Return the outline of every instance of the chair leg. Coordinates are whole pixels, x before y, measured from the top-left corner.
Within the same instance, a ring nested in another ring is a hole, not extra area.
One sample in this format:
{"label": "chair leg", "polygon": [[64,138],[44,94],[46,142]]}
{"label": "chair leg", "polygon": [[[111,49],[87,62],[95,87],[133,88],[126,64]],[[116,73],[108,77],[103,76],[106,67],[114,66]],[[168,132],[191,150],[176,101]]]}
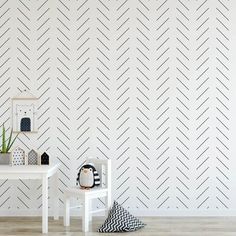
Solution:
{"label": "chair leg", "polygon": [[89,202],[89,220],[91,223],[92,219],[92,198]]}
{"label": "chair leg", "polygon": [[82,213],[82,231],[84,232],[88,232],[89,226],[89,198],[88,200],[85,196],[84,201],[84,203]]}
{"label": "chair leg", "polygon": [[107,195],[106,200],[106,207],[105,216],[108,217],[109,211],[111,208],[111,199],[110,195]]}
{"label": "chair leg", "polygon": [[68,197],[65,198],[65,201],[64,205],[65,203],[64,214],[64,226],[70,226],[70,198]]}

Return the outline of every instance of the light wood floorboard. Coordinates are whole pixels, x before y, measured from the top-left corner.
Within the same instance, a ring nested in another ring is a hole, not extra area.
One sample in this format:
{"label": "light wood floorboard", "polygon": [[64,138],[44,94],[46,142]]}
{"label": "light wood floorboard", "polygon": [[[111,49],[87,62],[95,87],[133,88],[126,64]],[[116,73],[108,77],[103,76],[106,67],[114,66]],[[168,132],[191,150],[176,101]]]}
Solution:
{"label": "light wood floorboard", "polygon": [[[64,228],[62,218],[55,222],[51,217],[49,221],[49,236],[66,236],[80,236],[84,235],[89,236],[99,236],[97,235],[115,236],[184,236],[236,236],[236,217],[147,217],[142,219],[147,225],[144,229],[134,232],[128,233],[102,234],[95,232],[103,222],[104,218],[98,217],[94,217],[93,223],[90,227],[91,232],[85,234],[81,232],[81,219],[75,218],[71,218],[71,227],[65,227]],[[36,236],[41,235],[41,217],[0,217],[0,235],[12,235]]]}

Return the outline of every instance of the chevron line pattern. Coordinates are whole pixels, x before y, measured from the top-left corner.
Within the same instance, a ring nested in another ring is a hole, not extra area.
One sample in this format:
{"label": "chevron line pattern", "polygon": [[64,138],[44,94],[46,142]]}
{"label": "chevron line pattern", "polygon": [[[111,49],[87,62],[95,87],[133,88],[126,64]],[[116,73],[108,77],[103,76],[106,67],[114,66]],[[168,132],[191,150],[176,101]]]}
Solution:
{"label": "chevron line pattern", "polygon": [[[16,19],[16,30],[18,33],[16,39],[16,59],[15,57],[16,63],[16,79],[15,83],[16,83],[17,93],[21,92],[25,90],[31,90],[31,64],[31,59],[32,47],[31,42],[32,40],[31,35],[32,27],[30,23],[31,20],[30,3],[24,3],[19,0],[16,4],[16,8],[18,13]],[[30,135],[25,134],[18,138],[20,143],[24,149],[29,150],[27,143],[30,139]]]}
{"label": "chevron line pattern", "polygon": [[[231,144],[230,136],[231,114],[231,93],[230,88],[232,72],[230,58],[231,17],[230,8],[233,0],[199,0],[195,1],[183,0],[112,0],[30,0],[3,0],[0,5],[0,125],[4,122],[9,130],[11,123],[11,97],[24,90],[28,90],[39,97],[38,112],[38,134],[20,134],[16,144],[28,151],[32,148],[48,152],[53,160],[61,163],[59,184],[61,207],[63,206],[63,196],[64,188],[75,183],[76,173],[83,162],[89,155],[99,158],[112,159],[113,171],[113,188],[114,198],[126,207],[145,211],[162,210],[194,210],[205,211],[230,208],[232,204],[231,195],[231,170],[232,158],[230,158]],[[0,210],[27,210],[41,208],[41,184],[30,181],[4,181],[0,180]],[[94,206],[101,208],[104,204],[103,199],[99,199]]]}
{"label": "chevron line pattern", "polygon": [[135,231],[145,226],[145,224],[138,219],[132,215],[120,205],[116,202],[114,202],[114,204],[111,209],[108,217],[104,223],[98,230],[98,232],[102,233],[117,232],[128,232]]}
{"label": "chevron line pattern", "polygon": [[[11,112],[10,108],[11,104],[10,97],[10,83],[11,77],[10,73],[11,67],[10,63],[11,57],[10,53],[11,47],[11,36],[10,32],[11,26],[11,9],[9,1],[6,1],[0,4],[0,62],[0,108],[1,106],[0,113],[0,117],[1,123],[5,122],[7,130],[10,125],[10,112]],[[5,209],[12,208],[11,193],[12,187],[8,180],[1,180],[0,183],[1,188],[0,191],[0,209]],[[1,135],[0,139],[3,136]]]}
{"label": "chevron line pattern", "polygon": [[191,153],[190,152],[190,124],[191,120],[190,115],[190,103],[191,105],[190,97],[191,91],[190,86],[191,82],[190,69],[190,29],[191,25],[190,18],[191,12],[190,5],[189,1],[177,1],[176,14],[176,20],[177,24],[176,29],[177,35],[176,39],[177,43],[176,50],[176,85],[177,83],[176,90],[176,98],[177,102],[176,109],[176,114],[177,123],[176,127],[177,131],[176,135],[177,145],[176,144],[177,173],[176,180],[177,178],[176,187],[177,192],[176,194],[177,204],[177,208],[189,209],[190,180],[189,176],[190,170]]}
{"label": "chevron line pattern", "polygon": [[36,70],[38,75],[34,81],[37,83],[37,88],[39,100],[38,109],[38,125],[39,135],[37,139],[37,150],[40,150],[42,152],[50,150],[50,146],[49,142],[50,138],[49,131],[50,133],[50,123],[49,125],[50,117],[50,82],[51,76],[50,72],[51,66],[50,61],[51,57],[50,44],[51,36],[49,32],[51,27],[50,16],[50,7],[48,1],[38,1],[38,5],[36,7],[37,16],[36,20],[37,44],[37,57]]}
{"label": "chevron line pattern", "polygon": [[[110,159],[111,157],[110,153],[111,153],[111,113],[113,109],[111,103],[112,99],[113,101],[111,87],[113,80],[111,72],[112,67],[111,56],[111,15],[111,7],[112,3],[108,0],[104,1],[96,0],[96,26],[94,31],[96,46],[94,49],[95,77],[94,79],[96,79],[94,89],[96,96],[94,115],[96,116],[96,129],[95,134],[96,138],[95,142],[96,148],[96,152],[95,156],[99,159]],[[104,201],[100,199],[97,205],[97,208],[104,207]]]}
{"label": "chevron line pattern", "polygon": [[103,1],[98,0],[97,5],[97,16],[96,39],[96,87],[96,105],[97,115],[96,119],[97,123],[97,134],[96,138],[97,146],[97,157],[109,159],[110,145],[109,146],[110,136],[110,114],[111,110],[110,103],[111,84],[110,65],[110,39],[109,34],[111,21],[110,12],[110,5],[109,1]]}
{"label": "chevron line pattern", "polygon": [[210,30],[209,23],[209,19],[208,15],[209,7],[208,1],[198,1],[196,7],[196,14],[195,18],[196,22],[196,36],[195,40],[196,50],[196,86],[195,90],[196,98],[195,104],[196,104],[195,122],[196,126],[196,139],[195,143],[196,161],[196,194],[197,208],[209,208],[209,201],[210,181],[209,174],[210,166],[209,162],[210,158],[209,146],[210,135],[209,133],[210,129],[210,125],[209,123],[210,117],[209,78],[209,31]]}
{"label": "chevron line pattern", "polygon": [[[38,135],[34,142],[37,143],[36,150],[42,153],[46,151],[46,152],[50,152],[51,126],[50,122],[51,120],[50,114],[51,110],[51,71],[51,56],[52,52],[51,48],[51,36],[50,32],[51,26],[51,12],[50,5],[48,1],[39,1],[34,5],[35,19],[35,24],[34,31],[36,31],[36,48],[33,49],[36,53],[35,66],[35,74],[38,75],[32,77],[33,81],[36,85],[36,90],[39,98],[38,103],[37,120],[38,130]],[[37,208],[41,208],[41,184],[33,186],[32,184],[33,192],[38,193],[32,198],[37,200]]]}
{"label": "chevron line pattern", "polygon": [[158,16],[155,20],[156,24],[155,25],[156,36],[155,38],[156,42],[155,53],[155,75],[156,73],[155,82],[156,85],[155,90],[156,97],[155,95],[155,120],[156,125],[155,130],[156,134],[155,139],[155,158],[156,166],[155,164],[157,174],[156,175],[156,183],[155,187],[156,191],[156,205],[158,209],[163,208],[167,208],[169,207],[168,203],[170,199],[170,193],[169,195],[170,187],[170,143],[169,145],[170,137],[170,132],[169,134],[170,127],[170,89],[169,84],[170,76],[169,72],[170,72],[169,62],[170,56],[169,52],[170,50],[169,42],[170,38],[170,26],[169,28],[170,12],[169,1],[159,1],[155,9],[155,14]]}
{"label": "chevron line pattern", "polygon": [[216,169],[216,182],[217,180],[216,189],[217,190],[216,197],[217,203],[215,208],[222,209],[229,209],[229,157],[229,153],[230,149],[229,144],[229,128],[230,124],[229,109],[229,99],[230,101],[229,92],[229,26],[229,1],[217,0],[216,3],[216,70],[216,77],[215,79],[216,89],[216,148],[217,152],[215,161],[217,162]]}
{"label": "chevron line pattern", "polygon": [[90,117],[89,113],[90,109],[90,104],[89,106],[90,96],[89,92],[90,90],[90,83],[89,83],[91,79],[90,74],[90,55],[89,53],[91,49],[90,44],[91,39],[89,34],[90,30],[90,7],[87,1],[78,1],[76,7],[76,62],[76,69],[77,73],[76,80],[76,105],[77,103],[76,110],[76,144],[77,142],[76,151],[76,161],[78,162],[77,167],[79,168],[85,159],[88,154],[90,148],[89,141],[90,137],[89,133],[90,129],[90,123],[89,125]]}
{"label": "chevron line pattern", "polygon": [[131,107],[130,102],[130,79],[131,81],[130,68],[131,64],[130,59],[130,52],[131,48],[130,37],[130,30],[131,24],[129,15],[131,11],[128,1],[118,0],[115,6],[115,20],[116,18],[115,27],[115,44],[116,46],[115,50],[116,54],[115,58],[116,72],[116,90],[115,95],[116,102],[115,111],[116,117],[115,115],[116,128],[115,126],[116,138],[116,148],[115,146],[116,158],[115,160],[116,164],[116,185],[115,189],[116,195],[116,199],[123,204],[129,207],[133,198],[131,198],[131,183],[132,179],[130,175],[131,169],[131,159],[130,134],[131,136],[130,111]]}
{"label": "chevron line pattern", "polygon": [[[71,14],[70,1],[62,1],[58,0],[56,3],[56,11],[57,15],[56,24],[56,76],[55,80],[56,84],[56,120],[57,118],[56,125],[56,139],[57,146],[56,157],[57,161],[61,162],[62,166],[60,170],[61,172],[59,188],[60,192],[63,193],[64,188],[67,187],[70,182],[70,173],[72,169],[70,162],[72,158],[71,152],[72,146],[71,147],[72,139],[71,135],[72,129],[72,111],[73,103],[71,99],[71,80],[75,78],[72,74],[71,61],[72,61],[71,46],[71,40],[69,36],[72,28],[72,18]],[[61,195],[60,197],[60,201],[63,202]]]}
{"label": "chevron line pattern", "polygon": [[[34,70],[34,64],[32,56],[33,52],[33,48],[32,41],[34,41],[32,33],[34,27],[31,23],[32,19],[32,11],[31,2],[23,2],[19,0],[14,4],[16,4],[15,9],[17,13],[14,19],[15,25],[15,29],[17,33],[16,39],[15,44],[16,42],[16,54],[14,60],[16,68],[13,77],[16,90],[14,95],[25,90],[32,91],[32,84],[34,81],[32,77]],[[13,190],[17,193],[15,197],[16,205],[16,209],[29,209],[33,203],[32,201],[31,203],[33,186],[31,182],[27,180],[19,180]],[[18,137],[18,144],[27,152],[30,150],[29,143],[33,142],[34,138],[29,135],[24,133]]]}
{"label": "chevron line pattern", "polygon": [[136,196],[137,200],[137,208],[144,208],[148,209],[150,199],[149,195],[150,187],[149,181],[150,181],[149,173],[150,169],[150,106],[150,69],[149,65],[150,59],[150,35],[151,37],[150,28],[150,21],[149,17],[150,13],[150,3],[147,1],[141,0],[136,3],[136,13],[136,32],[137,30],[136,37],[136,77],[137,81],[136,94],[137,92],[136,101],[136,114],[137,124],[136,128],[137,130],[136,151],[137,149],[136,164],[137,171],[136,175],[137,181],[136,189],[137,187],[137,192]]}

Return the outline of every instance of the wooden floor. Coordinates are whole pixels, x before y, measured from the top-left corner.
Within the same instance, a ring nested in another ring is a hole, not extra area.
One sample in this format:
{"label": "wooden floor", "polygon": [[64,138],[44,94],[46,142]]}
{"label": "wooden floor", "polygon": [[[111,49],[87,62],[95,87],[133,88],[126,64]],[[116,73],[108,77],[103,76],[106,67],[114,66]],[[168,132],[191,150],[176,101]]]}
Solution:
{"label": "wooden floor", "polygon": [[[48,235],[53,236],[59,235],[74,236],[80,236],[84,235],[89,236],[95,236],[102,235],[111,236],[109,235],[118,236],[187,236],[226,236],[224,235],[236,236],[236,217],[166,217],[150,217],[141,219],[148,225],[143,229],[135,232],[127,233],[105,234],[97,233],[96,231],[104,219],[102,218],[94,218],[93,225],[89,230],[93,231],[85,234],[81,232],[81,220],[77,218],[72,219],[70,227],[63,227],[62,220],[56,221],[50,218],[49,227],[49,231]],[[36,236],[41,235],[41,217],[0,217],[0,235],[12,235]]]}

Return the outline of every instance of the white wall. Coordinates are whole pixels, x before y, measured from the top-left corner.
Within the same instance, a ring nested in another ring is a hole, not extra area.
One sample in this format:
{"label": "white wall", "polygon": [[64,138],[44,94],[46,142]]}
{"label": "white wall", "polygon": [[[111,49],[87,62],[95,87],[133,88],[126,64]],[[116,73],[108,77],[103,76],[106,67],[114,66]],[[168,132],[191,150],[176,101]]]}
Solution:
{"label": "white wall", "polygon": [[[60,172],[60,198],[62,203],[64,187],[74,183],[78,169],[87,156],[91,155],[101,158],[111,158],[113,162],[113,197],[138,214],[191,215],[231,215],[235,213],[235,195],[234,146],[235,130],[234,83],[235,39],[236,33],[234,25],[236,5],[233,0],[203,0],[199,1],[175,0],[120,0],[116,1],[98,0],[77,0],[19,1],[9,0],[0,3],[0,123],[7,122],[9,128],[11,116],[10,98],[24,89],[28,89],[39,98],[38,120],[39,130],[38,134],[23,134],[19,137],[18,144],[27,150],[37,148],[42,152],[46,150],[54,160],[63,163]],[[39,212],[41,205],[40,183],[31,181],[0,181],[0,204],[1,212],[12,214]],[[98,207],[103,203],[97,202]]]}

